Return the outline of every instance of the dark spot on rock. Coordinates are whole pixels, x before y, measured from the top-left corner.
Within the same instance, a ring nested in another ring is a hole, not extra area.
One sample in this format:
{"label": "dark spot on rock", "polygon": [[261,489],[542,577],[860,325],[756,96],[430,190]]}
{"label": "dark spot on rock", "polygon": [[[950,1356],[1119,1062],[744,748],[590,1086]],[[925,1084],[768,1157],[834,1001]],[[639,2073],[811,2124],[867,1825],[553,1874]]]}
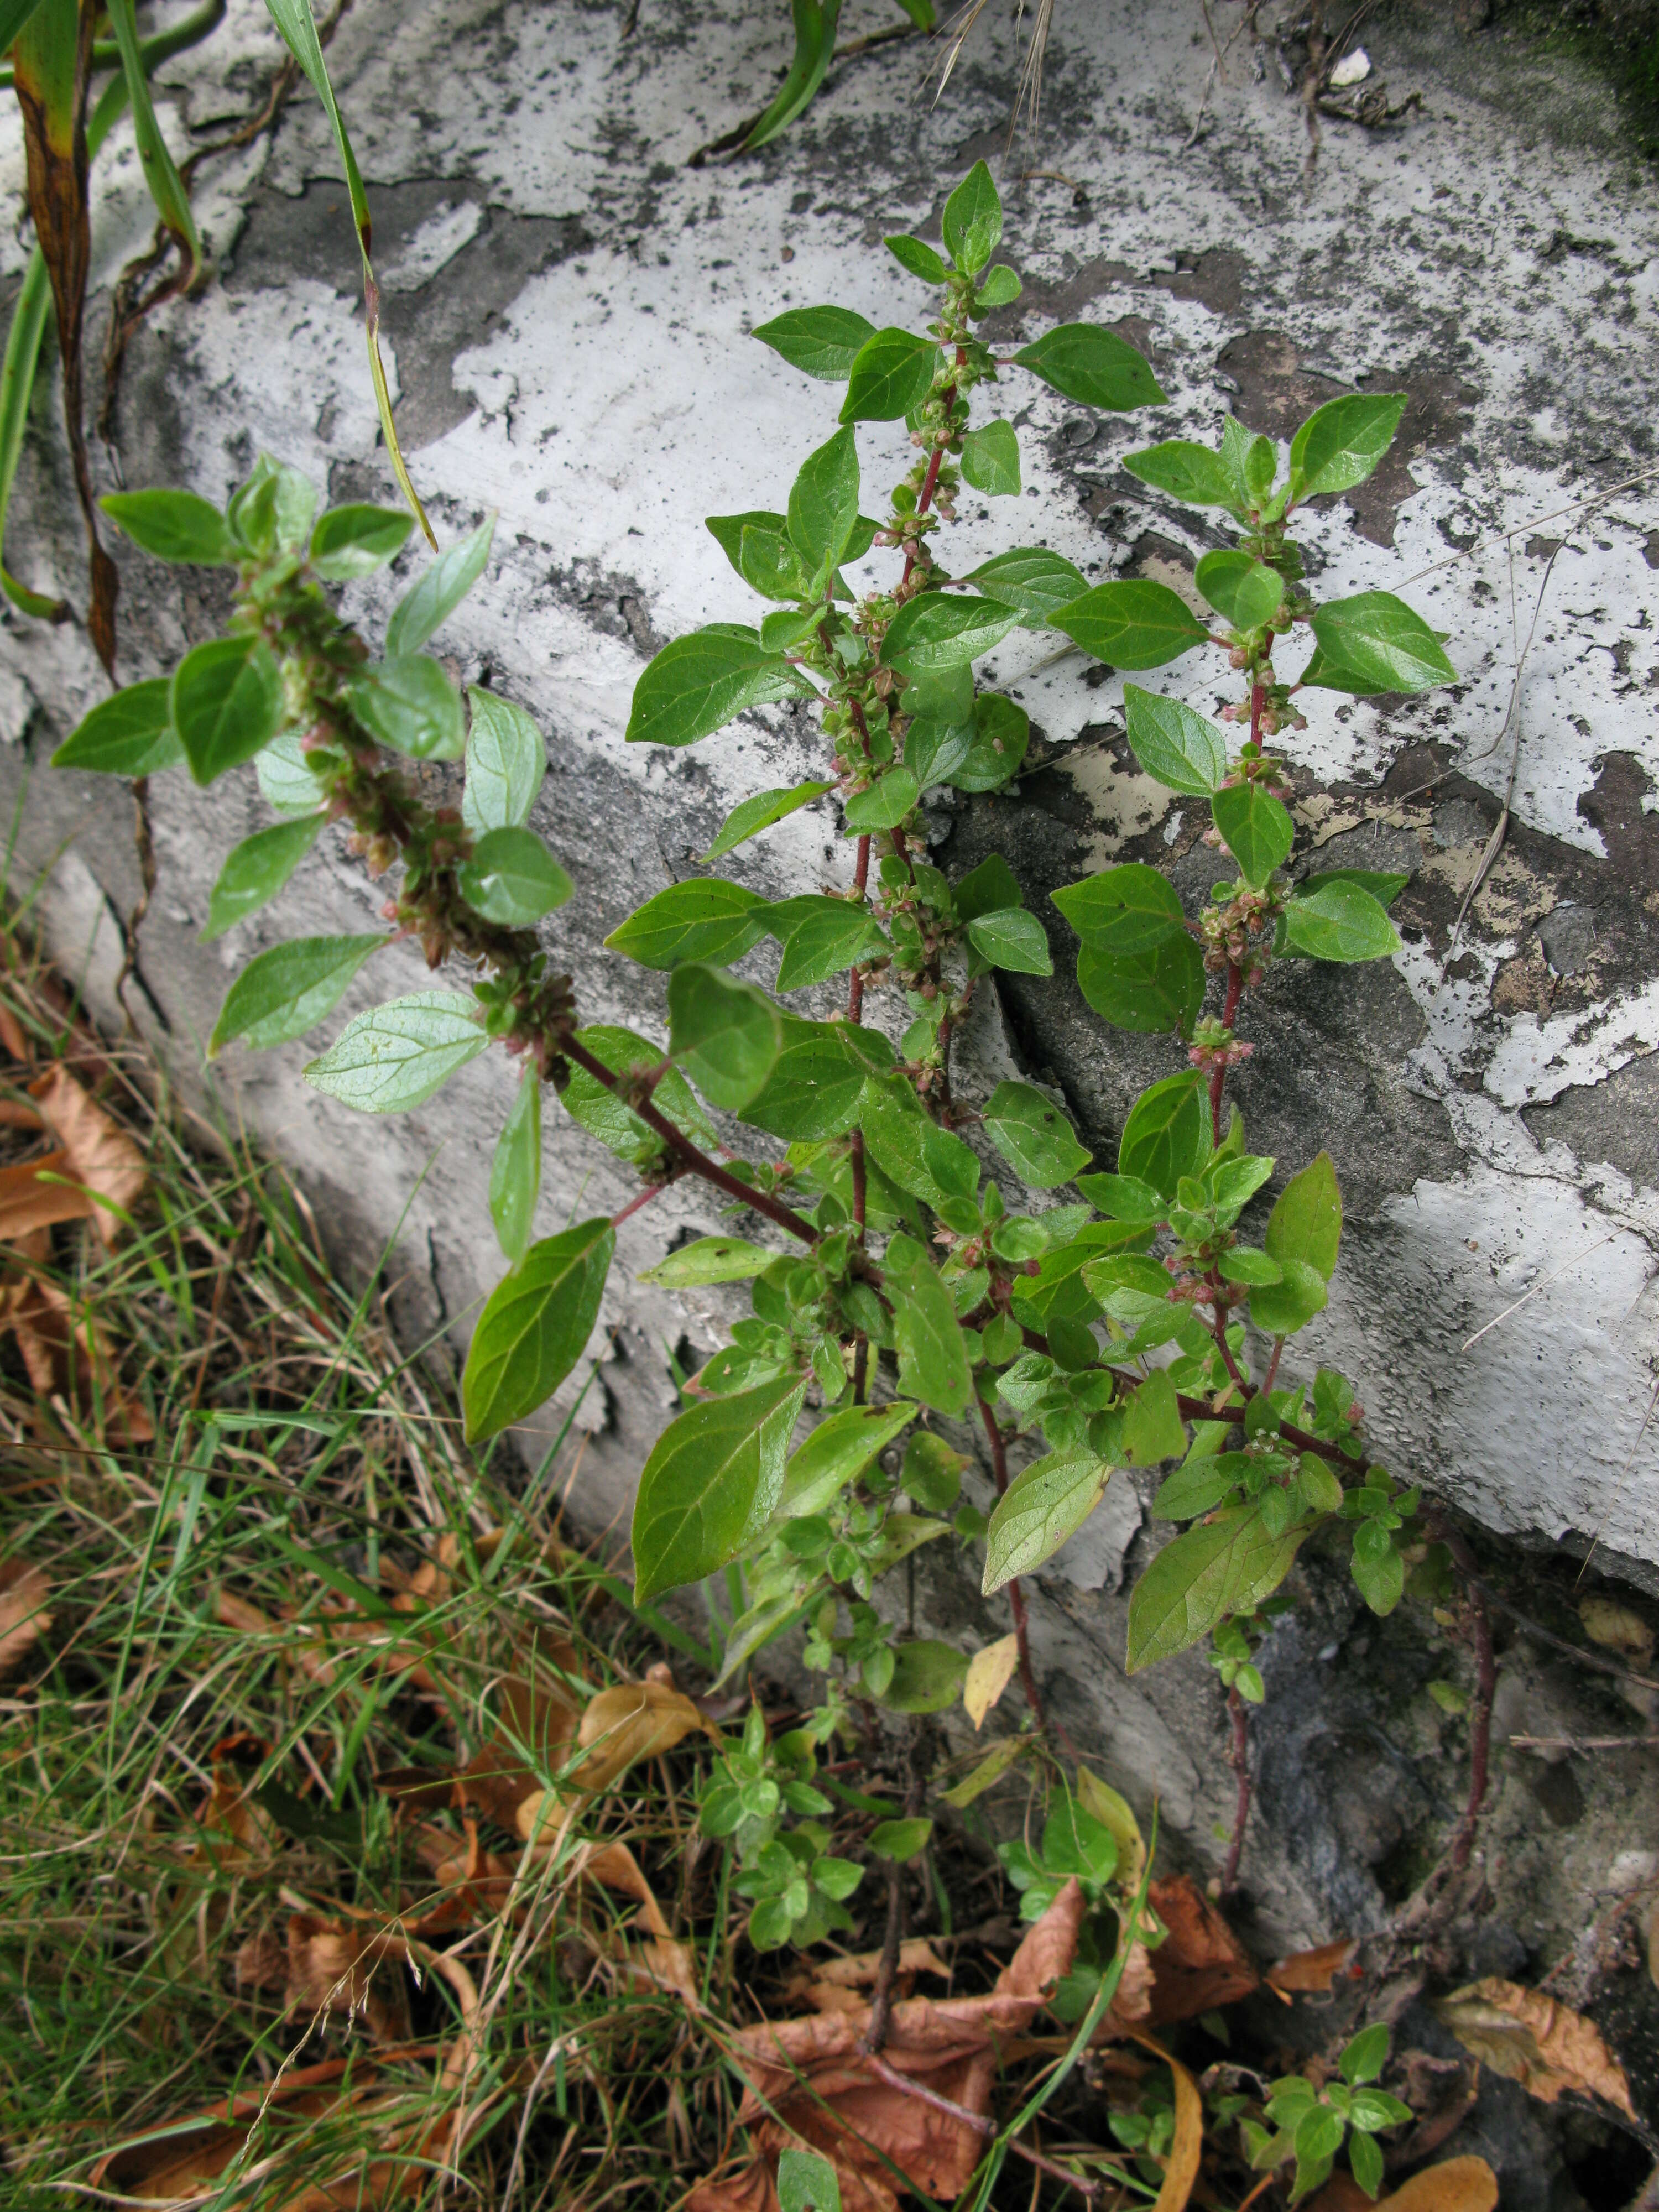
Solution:
{"label": "dark spot on rock", "polygon": [[1527,1777],[1531,1793],[1550,1822],[1559,1829],[1576,1826],[1582,1821],[1586,1808],[1584,1796],[1570,1764],[1565,1760],[1555,1765],[1534,1763]]}
{"label": "dark spot on rock", "polygon": [[1588,963],[1595,944],[1595,927],[1593,911],[1575,902],[1565,902],[1554,908],[1539,925],[1539,939],[1550,966],[1556,975],[1565,977],[1576,975]]}
{"label": "dark spot on rock", "polygon": [[1160,271],[1152,277],[1154,284],[1177,300],[1197,301],[1216,313],[1231,317],[1242,313],[1249,289],[1255,282],[1255,271],[1244,256],[1229,248],[1212,248],[1194,255],[1177,252],[1175,272]]}

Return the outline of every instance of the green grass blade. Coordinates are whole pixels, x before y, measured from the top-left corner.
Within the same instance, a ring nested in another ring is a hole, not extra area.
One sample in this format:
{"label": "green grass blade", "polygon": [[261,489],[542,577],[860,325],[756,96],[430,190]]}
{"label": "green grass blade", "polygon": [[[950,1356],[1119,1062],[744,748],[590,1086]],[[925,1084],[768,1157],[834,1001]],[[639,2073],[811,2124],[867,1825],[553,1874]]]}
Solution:
{"label": "green grass blade", "polygon": [[781,88],[744,141],[743,151],[755,150],[783,131],[809,105],[821,85],[833,57],[841,0],[793,0],[793,9],[796,41],[794,56]]}
{"label": "green grass blade", "polygon": [[204,260],[186,189],[162,136],[150,98],[147,69],[138,39],[133,0],[108,0],[108,9],[130,100],[141,162],[155,209],[189,263],[186,289],[193,289],[201,276]]}
{"label": "green grass blade", "polygon": [[[0,373],[0,544],[3,547],[6,513],[20,459],[42,338],[52,312],[51,291],[45,259],[38,248],[32,252],[22,286],[14,308]],[[70,614],[66,602],[35,593],[14,580],[0,557],[0,589],[21,611],[40,619],[59,623]]]}

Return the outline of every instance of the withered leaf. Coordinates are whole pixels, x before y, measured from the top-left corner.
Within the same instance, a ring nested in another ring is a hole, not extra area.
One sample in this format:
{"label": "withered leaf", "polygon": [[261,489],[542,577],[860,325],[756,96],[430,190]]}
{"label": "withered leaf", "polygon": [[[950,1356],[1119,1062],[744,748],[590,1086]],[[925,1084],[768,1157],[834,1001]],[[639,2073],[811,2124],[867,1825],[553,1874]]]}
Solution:
{"label": "withered leaf", "polygon": [[98,1103],[63,1065],[58,1063],[30,1086],[30,1093],[62,1151],[66,1164],[60,1170],[90,1194],[81,1208],[90,1212],[105,1246],[112,1245],[125,1226],[120,1213],[130,1212],[148,1182],[148,1169],[143,1155],[131,1136]]}
{"label": "withered leaf", "polygon": [[1197,2016],[1238,2000],[1255,1988],[1260,1978],[1255,1966],[1218,1909],[1189,1876],[1179,1875],[1151,1883],[1147,1900],[1169,1932],[1166,1941],[1151,1952],[1152,1985],[1149,2025],[1163,2026]]}
{"label": "withered leaf", "polygon": [[1471,2054],[1508,2078],[1516,2081],[1541,2101],[1554,2103],[1567,2090],[1598,2097],[1635,2118],[1627,2079],[1592,2023],[1547,1996],[1496,1977],[1487,1977],[1435,2002],[1436,2014]]}
{"label": "withered leaf", "polygon": [[1342,1938],[1287,1956],[1270,1969],[1265,1978],[1270,1986],[1285,1995],[1328,1993],[1335,1976],[1347,1968],[1358,1947],[1355,1939]]}
{"label": "withered leaf", "polygon": [[53,1619],[46,1607],[51,1585],[43,1569],[15,1554],[0,1560],[0,1675],[21,1662],[38,1639],[52,1627]]}
{"label": "withered leaf", "polygon": [[1498,2182],[1490,2166],[1480,2157],[1466,2155],[1419,2172],[1397,2191],[1375,2203],[1346,2173],[1337,2173],[1308,2203],[1307,2212],[1495,2212],[1498,2201]]}
{"label": "withered leaf", "polygon": [[1017,1670],[1018,1660],[1018,1639],[1012,1633],[975,1653],[968,1668],[963,1693],[964,1707],[977,1732],[989,1711],[996,1705]]}

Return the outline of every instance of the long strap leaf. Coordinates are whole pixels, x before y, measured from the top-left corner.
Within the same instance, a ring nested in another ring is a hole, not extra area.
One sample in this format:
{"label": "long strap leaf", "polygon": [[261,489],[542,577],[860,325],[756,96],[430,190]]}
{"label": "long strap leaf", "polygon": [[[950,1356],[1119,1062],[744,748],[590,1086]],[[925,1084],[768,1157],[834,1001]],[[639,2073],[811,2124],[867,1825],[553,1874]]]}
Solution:
{"label": "long strap leaf", "polygon": [[743,141],[743,151],[755,150],[781,133],[808,106],[818,89],[833,58],[841,0],[792,0],[796,45],[792,64],[780,91]]}
{"label": "long strap leaf", "polygon": [[362,258],[369,365],[381,427],[390,460],[404,495],[434,552],[438,543],[410,478],[393,423],[389,391],[379,347],[380,294],[371,260],[371,222],[365,189],[328,72],[309,0],[266,0],[268,9],[289,50],[317,93],[330,119],[344,171]]}
{"label": "long strap leaf", "polygon": [[173,234],[189,263],[185,289],[195,287],[204,267],[202,248],[185,189],[161,131],[150,97],[147,71],[138,39],[133,0],[107,0],[108,13],[120,55],[123,73],[132,111],[135,133],[141,161],[151,196],[163,224]]}

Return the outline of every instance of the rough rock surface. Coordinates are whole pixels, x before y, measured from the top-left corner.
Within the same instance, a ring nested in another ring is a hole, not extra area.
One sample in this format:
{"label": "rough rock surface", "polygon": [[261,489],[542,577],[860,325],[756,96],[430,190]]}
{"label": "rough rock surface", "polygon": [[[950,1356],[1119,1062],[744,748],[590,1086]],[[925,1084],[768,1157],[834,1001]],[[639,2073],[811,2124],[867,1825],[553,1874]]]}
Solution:
{"label": "rough rock surface", "polygon": [[[1196,7],[1061,0],[1032,175],[1011,185],[1005,251],[1027,278],[1003,337],[1083,315],[1125,328],[1153,358],[1170,404],[1151,418],[1097,418],[1022,384],[1025,497],[968,511],[952,554],[1045,541],[1086,570],[1177,575],[1216,538],[1121,471],[1121,454],[1154,435],[1214,435],[1227,410],[1282,438],[1317,403],[1352,386],[1411,395],[1396,458],[1305,532],[1320,590],[1403,589],[1449,636],[1459,684],[1403,707],[1318,696],[1297,748],[1301,860],[1412,870],[1392,967],[1280,970],[1255,1013],[1258,1054],[1237,1086],[1254,1143],[1290,1170],[1328,1145],[1347,1199],[1343,1267],[1312,1346],[1354,1377],[1389,1459],[1494,1531],[1540,1551],[1539,1604],[1569,1605],[1562,1547],[1659,1590],[1659,1424],[1651,1425],[1659,1019],[1659,630],[1652,193],[1600,78],[1492,32],[1465,40],[1443,9],[1395,7],[1366,27],[1376,72],[1422,105],[1377,132],[1326,118],[1316,161],[1272,47],[1233,41],[1218,82]],[[372,198],[403,438],[442,535],[497,507],[496,562],[441,644],[538,717],[550,764],[538,817],[578,887],[545,933],[591,1019],[651,1021],[660,983],[599,949],[605,931],[695,860],[738,796],[811,772],[806,722],[768,711],[683,755],[629,750],[621,736],[643,657],[688,626],[748,611],[701,518],[776,501],[833,403],[744,333],[784,307],[831,297],[884,323],[914,314],[919,295],[878,245],[900,227],[937,237],[944,192],[975,155],[1000,156],[1018,60],[1012,26],[988,12],[941,100],[921,90],[909,47],[838,66],[805,122],[758,158],[691,169],[690,153],[761,102],[785,58],[776,11],[714,0],[694,11],[532,7],[511,0],[359,0],[331,54]],[[266,447],[347,496],[392,496],[364,368],[356,258],[323,116],[308,99],[202,185],[217,281],[155,317],[131,349],[105,480],[185,483],[217,498]],[[1378,1924],[1460,1790],[1461,1741],[1424,1687],[1462,1664],[1431,1624],[1376,1626],[1317,1559],[1298,1577],[1304,1606],[1273,1638],[1253,1866],[1270,1942]],[[294,1161],[341,1245],[368,1255],[386,1237],[406,1328],[465,1327],[498,1268],[482,1195],[511,1076],[490,1056],[395,1124],[354,1119],[304,1087],[298,1048],[221,1065],[217,1097]],[[1231,1804],[1218,1692],[1197,1656],[1130,1683],[1121,1674],[1126,1589],[1157,1540],[1127,1476],[1040,1583],[1039,1667],[1067,1728],[1204,1863]],[[1196,899],[1214,867],[1190,810],[1138,775],[1121,740],[1121,679],[1028,642],[998,667],[1042,732],[1018,787],[938,816],[936,858],[954,872],[1000,848],[1041,909],[1048,890],[1112,856],[1155,858]],[[118,790],[43,769],[49,746],[104,690],[84,638],[3,615],[0,766],[9,797],[28,778],[16,866],[49,870],[38,908],[60,954],[106,994],[136,878]],[[196,936],[222,853],[264,817],[250,777],[198,794],[173,777],[153,793],[161,882],[139,959],[148,1015],[189,1081],[230,972],[280,935],[370,927],[380,894],[328,839],[271,908],[211,947]],[[631,1283],[671,1236],[716,1225],[701,1198],[676,1191],[624,1226],[577,1507],[595,1528],[624,1516],[634,1474],[672,1402],[665,1351],[716,1341],[718,1299],[675,1304]],[[1620,1838],[1654,1807],[1648,1769],[1624,1757],[1540,1798],[1537,1760],[1507,1759],[1494,1833],[1521,1958],[1550,1955],[1578,1926],[1573,1896],[1614,1894]],[[1066,929],[1049,908],[1056,977],[1010,980],[964,1042],[969,1098],[1014,1069],[1054,1085],[1103,1158],[1136,1088],[1175,1064],[1170,1042],[1108,1033],[1075,991]],[[234,0],[226,33],[163,72],[174,143],[249,107],[279,54],[257,0]],[[81,550],[53,408],[38,403],[6,551],[21,575],[75,591]],[[222,611],[213,580],[161,569],[122,550],[124,675],[164,668]],[[725,864],[771,896],[848,872],[834,823],[811,810]],[[609,1160],[550,1113],[544,1224],[629,1194]],[[98,204],[98,282],[106,285],[149,232],[130,137],[116,139]],[[1574,1732],[1611,1725],[1599,1690],[1516,1643],[1509,1670]],[[911,1599],[948,1632],[993,1622],[968,1572],[924,1555]],[[372,633],[414,558],[347,595]],[[903,465],[893,425],[860,437],[872,484]],[[1527,1873],[1538,1802],[1560,1829],[1545,1884]],[[1508,832],[1460,933],[1455,922],[1508,794]],[[373,991],[414,988],[421,970],[392,953]],[[1185,662],[1145,680],[1205,702]],[[571,1390],[524,1441],[551,1435]]]}

